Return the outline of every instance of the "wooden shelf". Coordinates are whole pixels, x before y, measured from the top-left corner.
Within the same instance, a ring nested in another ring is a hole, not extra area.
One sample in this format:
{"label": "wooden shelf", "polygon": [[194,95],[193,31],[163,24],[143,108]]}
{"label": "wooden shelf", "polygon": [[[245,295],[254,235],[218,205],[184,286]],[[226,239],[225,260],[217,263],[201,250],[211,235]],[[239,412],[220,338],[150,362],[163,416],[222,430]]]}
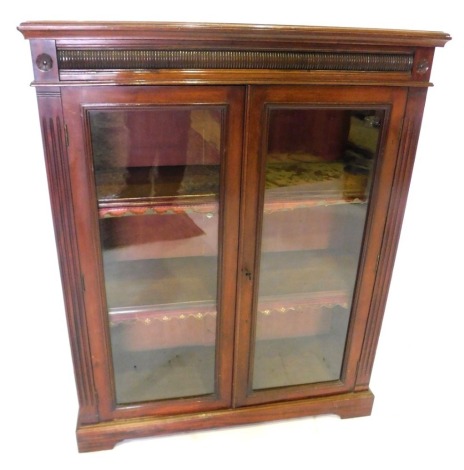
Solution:
{"label": "wooden shelf", "polygon": [[[206,197],[211,197],[218,194],[219,178],[220,169],[219,165],[176,165],[172,166],[119,167],[102,170],[96,170],[96,182],[99,207],[104,207],[116,204],[143,204],[150,201],[156,204],[157,201],[169,200],[173,201],[187,198],[192,199]],[[159,171],[160,176],[156,175]]]}
{"label": "wooden shelf", "polygon": [[[213,345],[216,339],[217,316],[215,266],[216,258],[193,258],[155,260],[113,264],[106,272],[113,278],[107,279],[110,323],[113,337],[118,337],[118,343],[128,350],[150,350],[197,345]],[[308,336],[328,333],[333,322],[333,315],[337,315],[336,307],[346,311],[350,309],[352,289],[345,271],[352,271],[355,260],[326,253],[297,252],[289,253],[267,254],[264,258],[265,267],[261,276],[262,284],[267,286],[260,295],[257,306],[260,339],[269,339]],[[127,278],[131,279],[132,292],[125,291],[123,296],[120,292],[120,285],[126,285]],[[128,299],[132,301],[127,305],[120,304]]]}
{"label": "wooden shelf", "polygon": [[[109,313],[112,338],[117,338],[118,343],[124,350],[133,351],[166,349],[175,347],[210,346],[216,344],[217,308],[214,301],[210,302],[189,302],[173,304],[111,309]],[[290,296],[278,298],[263,298],[259,303],[257,314],[260,341],[287,338],[305,337],[329,334],[336,317],[341,315],[345,317],[349,314],[350,293],[346,291],[328,291],[298,296]]]}
{"label": "wooden shelf", "polygon": [[[109,309],[158,305],[181,304],[187,302],[210,302],[216,300],[217,269],[217,258],[211,256],[141,260],[106,263],[105,268]],[[262,256],[260,285],[266,286],[265,290],[261,289],[259,294],[264,298],[278,298],[307,293],[340,291],[349,293],[353,287],[349,274],[354,272],[357,260],[349,256],[339,256],[335,253],[319,250],[315,251],[304,251],[269,253]]]}
{"label": "wooden shelf", "polygon": [[[218,188],[220,165],[194,165],[189,167],[181,166],[163,167],[165,177],[159,182],[155,182],[152,167],[130,168],[118,168],[97,172],[97,181],[99,214],[101,218],[139,215],[183,213],[212,211],[219,200]],[[346,171],[346,161],[323,161],[314,155],[298,153],[294,154],[269,154],[266,168],[265,195],[265,205],[264,209],[266,213],[322,206],[352,203],[362,203],[366,201],[367,181]]]}

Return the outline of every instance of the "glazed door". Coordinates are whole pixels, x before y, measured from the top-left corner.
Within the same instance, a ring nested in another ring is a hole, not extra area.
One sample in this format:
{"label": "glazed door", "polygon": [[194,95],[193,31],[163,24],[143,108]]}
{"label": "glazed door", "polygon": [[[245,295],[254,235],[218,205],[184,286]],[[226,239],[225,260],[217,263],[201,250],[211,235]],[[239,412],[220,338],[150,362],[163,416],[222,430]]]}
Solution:
{"label": "glazed door", "polygon": [[231,404],[233,344],[237,261],[240,173],[243,108],[243,87],[147,87],[143,89],[101,87],[71,88],[63,89],[65,117],[70,132],[69,145],[72,186],[80,252],[90,254],[81,258],[82,281],[85,285],[86,311],[102,418],[127,417],[155,412],[159,414],[220,408]]}
{"label": "glazed door", "polygon": [[[356,385],[356,369],[362,347],[387,208],[395,166],[396,142],[406,96],[404,90],[346,87],[253,87],[250,91],[245,175],[240,244],[240,293],[235,402],[236,406],[343,392],[354,389]],[[260,122],[259,132],[253,127]]]}

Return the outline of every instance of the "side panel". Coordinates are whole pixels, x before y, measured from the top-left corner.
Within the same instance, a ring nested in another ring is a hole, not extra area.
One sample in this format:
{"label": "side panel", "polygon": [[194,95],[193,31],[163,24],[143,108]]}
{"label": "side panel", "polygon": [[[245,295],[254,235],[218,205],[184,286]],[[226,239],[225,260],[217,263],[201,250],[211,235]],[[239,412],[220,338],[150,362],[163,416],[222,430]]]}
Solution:
{"label": "side panel", "polygon": [[398,160],[392,185],[388,214],[382,248],[378,260],[378,271],[375,283],[374,294],[372,299],[358,372],[356,390],[364,390],[368,387],[384,312],[397,248],[411,179],[427,91],[426,87],[417,89],[409,89],[407,103],[398,154]]}
{"label": "side panel", "polygon": [[99,419],[98,404],[96,397],[92,358],[88,334],[88,328],[81,273],[79,249],[76,236],[77,232],[73,202],[68,154],[66,143],[66,133],[62,110],[60,89],[38,88],[37,93],[50,195],[58,254],[71,348],[73,359],[79,404],[79,424],[97,423]]}

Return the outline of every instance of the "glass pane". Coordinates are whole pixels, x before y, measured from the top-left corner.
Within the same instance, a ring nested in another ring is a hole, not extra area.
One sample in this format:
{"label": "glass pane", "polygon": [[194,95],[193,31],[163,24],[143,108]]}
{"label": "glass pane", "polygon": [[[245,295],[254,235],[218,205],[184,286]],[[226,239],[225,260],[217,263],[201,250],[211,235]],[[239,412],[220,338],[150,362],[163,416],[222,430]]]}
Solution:
{"label": "glass pane", "polygon": [[336,380],[340,378],[352,300],[355,284],[369,197],[369,190],[376,158],[383,112],[372,110],[360,110],[271,107],[268,111],[268,138],[266,150],[265,189],[263,223],[253,376],[253,390]]}
{"label": "glass pane", "polygon": [[222,124],[224,108],[216,106],[154,106],[141,108],[89,110],[94,167],[100,222],[100,235],[110,330],[117,403],[128,403],[212,394],[215,390],[215,358],[217,298],[220,157],[222,150]]}

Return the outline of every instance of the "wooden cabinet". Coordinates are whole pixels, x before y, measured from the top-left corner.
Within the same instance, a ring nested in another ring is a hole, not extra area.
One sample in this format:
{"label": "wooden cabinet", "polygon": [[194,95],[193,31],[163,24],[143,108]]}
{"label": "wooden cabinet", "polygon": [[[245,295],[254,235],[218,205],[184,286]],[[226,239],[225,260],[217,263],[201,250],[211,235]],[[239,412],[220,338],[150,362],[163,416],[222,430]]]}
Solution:
{"label": "wooden cabinet", "polygon": [[109,448],[126,438],[334,412],[343,418],[369,415],[373,404],[369,381],[397,245],[435,48],[450,39],[445,33],[270,26],[122,23],[24,23],[18,28],[30,40],[50,190],[79,402],[77,437],[81,452]]}

